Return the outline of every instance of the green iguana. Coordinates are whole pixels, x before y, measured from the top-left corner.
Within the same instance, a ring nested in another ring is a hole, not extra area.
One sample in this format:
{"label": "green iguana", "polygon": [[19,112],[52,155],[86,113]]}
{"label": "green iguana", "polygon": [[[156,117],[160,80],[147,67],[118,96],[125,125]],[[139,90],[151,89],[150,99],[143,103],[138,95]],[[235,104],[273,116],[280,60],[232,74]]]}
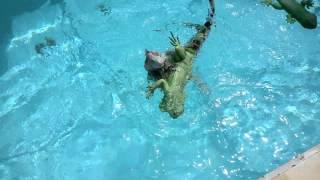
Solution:
{"label": "green iguana", "polygon": [[304,28],[313,29],[317,27],[317,16],[314,14],[306,10],[313,6],[313,1],[311,0],[303,0],[299,3],[295,0],[275,0],[277,1],[269,0],[263,0],[263,3],[269,6],[271,5],[274,9],[283,10],[284,10],[288,13],[287,18],[287,22],[291,24],[297,21],[301,24]]}
{"label": "green iguana", "polygon": [[192,69],[192,65],[195,58],[201,46],[207,37],[213,23],[213,19],[215,12],[214,4],[214,0],[209,0],[210,5],[209,14],[206,22],[202,25],[193,25],[197,30],[197,32],[186,45],[182,46],[178,37],[174,37],[173,33],[171,31],[170,43],[174,46],[174,50],[171,50],[164,53],[159,53],[155,51],[150,51],[146,50],[146,59],[144,67],[148,71],[149,77],[153,78],[156,82],[152,84],[147,87],[147,98],[151,97],[156,89],[159,88],[165,93],[159,106],[159,107],[162,112],[168,112],[172,118],[176,118],[180,116],[184,111],[184,107],[185,95],[184,88],[187,82],[191,77]]}

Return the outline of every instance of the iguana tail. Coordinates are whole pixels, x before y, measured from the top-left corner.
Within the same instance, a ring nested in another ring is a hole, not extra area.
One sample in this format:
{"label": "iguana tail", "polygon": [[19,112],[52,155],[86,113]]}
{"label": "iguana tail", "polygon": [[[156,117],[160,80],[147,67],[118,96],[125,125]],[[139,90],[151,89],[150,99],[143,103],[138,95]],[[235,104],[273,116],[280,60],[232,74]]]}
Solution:
{"label": "iguana tail", "polygon": [[214,0],[209,0],[209,4],[210,6],[207,19],[205,23],[203,25],[199,25],[196,29],[197,29],[197,32],[185,46],[186,49],[191,53],[196,55],[207,37],[211,29],[211,27],[214,23],[215,9],[215,5]]}
{"label": "iguana tail", "polygon": [[207,20],[207,22],[210,21],[210,24],[209,26],[210,28],[213,23],[213,19],[215,14],[215,4],[214,0],[209,0],[210,9],[209,10],[209,14]]}

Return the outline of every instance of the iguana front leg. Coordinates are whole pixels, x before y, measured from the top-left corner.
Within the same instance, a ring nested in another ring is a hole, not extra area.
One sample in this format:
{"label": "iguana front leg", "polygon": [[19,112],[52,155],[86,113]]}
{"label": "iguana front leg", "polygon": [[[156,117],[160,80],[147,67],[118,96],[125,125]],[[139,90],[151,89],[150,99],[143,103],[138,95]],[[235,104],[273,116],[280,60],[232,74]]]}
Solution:
{"label": "iguana front leg", "polygon": [[264,0],[261,2],[267,6],[271,6],[275,9],[279,10],[283,10],[283,8],[281,4],[277,1],[273,2],[273,0]]}
{"label": "iguana front leg", "polygon": [[174,45],[175,51],[175,56],[174,60],[175,62],[179,62],[185,59],[186,53],[185,48],[182,46],[181,45],[180,41],[178,37],[174,37],[173,33],[171,32],[170,31],[171,37],[169,37],[170,41],[170,43],[173,47]]}
{"label": "iguana front leg", "polygon": [[157,88],[161,88],[165,93],[168,91],[169,87],[168,83],[165,81],[167,80],[161,79],[152,84],[147,87],[146,96],[148,100],[152,95],[153,97],[154,92]]}

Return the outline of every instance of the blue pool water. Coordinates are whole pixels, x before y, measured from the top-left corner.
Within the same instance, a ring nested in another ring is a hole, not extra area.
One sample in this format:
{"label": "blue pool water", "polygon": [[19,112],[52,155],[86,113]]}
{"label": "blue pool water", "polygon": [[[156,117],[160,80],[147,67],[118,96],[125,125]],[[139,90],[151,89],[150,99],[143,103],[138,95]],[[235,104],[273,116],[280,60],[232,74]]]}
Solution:
{"label": "blue pool water", "polygon": [[[285,13],[261,5],[259,1],[247,0],[238,1],[224,0],[216,2],[216,25],[198,56],[193,68],[193,74],[197,81],[190,81],[186,88],[187,95],[184,114],[176,120],[172,120],[167,113],[161,113],[158,108],[162,94],[158,90],[150,101],[145,98],[146,72],[143,67],[145,48],[164,51],[169,47],[168,35],[171,30],[185,43],[193,34],[193,30],[184,26],[183,22],[203,23],[206,17],[208,4],[207,0],[155,0],[151,1],[141,0],[71,0],[44,2],[38,1],[37,7],[31,7],[36,1],[17,9],[5,22],[7,29],[2,37],[1,64],[3,71],[0,80],[0,179],[39,180],[50,179],[115,179],[119,180],[136,179],[203,179],[255,179],[289,160],[298,154],[319,143],[320,121],[320,30],[305,30],[299,24],[289,25],[285,23]],[[33,46],[43,41],[46,36],[55,39],[57,45],[44,50],[44,55],[38,55]],[[107,11],[101,12],[98,7],[102,3]],[[17,1],[11,8],[19,6]],[[1,11],[9,14],[14,11]]]}

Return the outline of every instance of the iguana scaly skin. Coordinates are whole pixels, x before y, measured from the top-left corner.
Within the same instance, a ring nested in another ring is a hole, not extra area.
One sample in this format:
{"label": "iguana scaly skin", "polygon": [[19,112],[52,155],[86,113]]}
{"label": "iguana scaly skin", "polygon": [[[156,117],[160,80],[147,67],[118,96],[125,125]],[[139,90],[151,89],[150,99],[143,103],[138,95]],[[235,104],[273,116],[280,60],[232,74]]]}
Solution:
{"label": "iguana scaly skin", "polygon": [[208,19],[204,25],[197,25],[197,32],[193,38],[184,46],[181,46],[178,37],[174,37],[172,33],[170,39],[171,43],[174,47],[174,52],[172,56],[170,61],[174,62],[174,70],[167,75],[158,80],[154,83],[148,86],[147,91],[147,98],[151,97],[156,89],[160,87],[164,94],[164,95],[160,104],[159,107],[162,112],[168,112],[172,118],[177,118],[184,112],[185,93],[184,89],[187,82],[191,77],[193,61],[200,47],[203,43],[208,35],[210,28],[212,24],[212,20],[214,13],[214,7],[213,0],[209,0],[211,8]]}
{"label": "iguana scaly skin", "polygon": [[294,23],[293,19],[297,20],[304,28],[313,29],[317,27],[317,16],[314,14],[305,9],[313,6],[313,4],[312,0],[302,0],[300,4],[295,0],[275,0],[277,1],[269,0],[265,0],[263,1],[266,5],[270,5],[274,8],[280,10],[284,10],[288,13],[287,20],[290,23]]}

